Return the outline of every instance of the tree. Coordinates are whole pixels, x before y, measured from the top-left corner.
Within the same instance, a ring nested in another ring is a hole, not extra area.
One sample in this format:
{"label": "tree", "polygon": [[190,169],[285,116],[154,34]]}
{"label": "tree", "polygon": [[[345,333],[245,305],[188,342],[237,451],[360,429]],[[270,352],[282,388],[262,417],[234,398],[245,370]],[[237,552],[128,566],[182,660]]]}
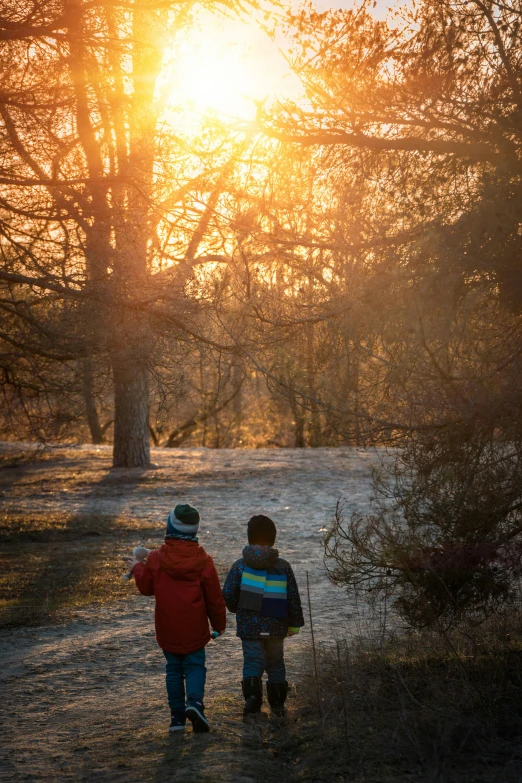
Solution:
{"label": "tree", "polygon": [[[477,298],[482,304],[482,328],[497,328],[496,347],[503,345],[504,357],[497,353],[498,373],[513,362],[513,320],[521,306],[518,260],[522,249],[520,176],[522,68],[518,38],[522,9],[520,2],[426,2],[415,5],[393,29],[372,19],[365,8],[321,14],[308,10],[289,18],[293,35],[295,68],[307,89],[307,104],[285,104],[259,116],[264,132],[285,142],[288,150],[312,148],[314,166],[330,184],[330,193],[352,193],[359,204],[347,206],[351,220],[340,223],[315,222],[305,236],[274,238],[280,245],[340,252],[345,266],[358,263],[366,268],[357,295],[346,306],[364,300],[376,315],[375,344],[364,347],[368,356],[381,364],[381,379],[387,386],[393,408],[398,401],[397,392],[408,377],[413,384],[416,372],[405,369],[406,362],[418,361],[423,370],[416,375],[424,387],[426,361],[441,383],[457,388],[459,381],[437,357],[439,349],[452,354],[445,360],[459,363],[454,350],[440,338],[466,331],[465,309],[475,313]],[[412,405],[401,403],[394,419],[399,427],[412,423]],[[466,339],[480,340],[476,320]],[[320,307],[326,312],[327,300],[322,296]],[[481,360],[473,362],[480,377]],[[357,175],[365,185],[356,190]]]}
{"label": "tree", "polygon": [[259,117],[265,133],[289,145],[314,149],[316,166],[332,178],[351,180],[357,170],[367,181],[360,224],[349,236],[324,229],[305,239],[325,248],[336,245],[346,258],[365,262],[367,271],[359,297],[373,313],[371,337],[358,344],[369,358],[363,372],[382,388],[382,406],[365,417],[375,438],[399,444],[402,449],[388,497],[396,504],[372,515],[334,526],[328,545],[339,580],[352,584],[366,576],[375,584],[397,584],[400,606],[413,623],[422,618],[451,618],[467,608],[486,607],[507,594],[520,569],[519,455],[522,438],[520,355],[522,204],[520,185],[521,157],[522,63],[519,34],[522,11],[520,2],[426,2],[416,5],[393,30],[371,18],[365,9],[321,14],[307,10],[293,17],[295,66],[306,87],[308,104],[282,106]]}
{"label": "tree", "polygon": [[49,361],[80,363],[85,407],[93,439],[101,439],[95,388],[97,375],[109,366],[114,390],[114,466],[143,466],[149,463],[149,408],[151,363],[158,324],[182,331],[185,319],[194,321],[194,300],[189,291],[197,265],[205,262],[197,254],[214,216],[216,199],[225,186],[235,160],[233,137],[226,146],[214,133],[202,133],[201,156],[188,149],[174,127],[165,71],[169,48],[175,47],[177,34],[192,21],[195,11],[192,3],[168,3],[151,0],[101,2],[34,2],[4,4],[0,25],[3,90],[0,104],[3,196],[0,205],[3,263],[0,275],[6,294],[4,312],[31,334],[23,349],[35,356],[43,357],[50,296],[55,310],[74,325],[75,346],[59,325],[54,334]]}

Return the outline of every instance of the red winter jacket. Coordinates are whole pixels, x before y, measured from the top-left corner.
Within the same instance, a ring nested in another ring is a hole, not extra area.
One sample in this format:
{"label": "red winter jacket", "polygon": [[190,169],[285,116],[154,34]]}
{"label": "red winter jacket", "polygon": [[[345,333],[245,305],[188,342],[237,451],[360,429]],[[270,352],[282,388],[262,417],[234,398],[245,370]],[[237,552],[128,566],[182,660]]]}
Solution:
{"label": "red winter jacket", "polygon": [[195,541],[169,539],[158,549],[150,553],[145,564],[139,563],[134,566],[133,571],[138,588],[143,595],[154,595],[156,600],[155,615],[156,638],[160,647],[167,651],[179,654],[187,654],[205,646],[210,639],[209,622],[215,631],[222,632],[226,626],[226,609],[217,573],[212,558]]}

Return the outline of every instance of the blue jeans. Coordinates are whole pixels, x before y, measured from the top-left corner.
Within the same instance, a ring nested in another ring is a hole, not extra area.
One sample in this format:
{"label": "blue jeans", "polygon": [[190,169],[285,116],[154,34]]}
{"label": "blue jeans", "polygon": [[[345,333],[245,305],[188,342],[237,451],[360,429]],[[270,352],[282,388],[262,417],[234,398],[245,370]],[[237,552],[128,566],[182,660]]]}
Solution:
{"label": "blue jeans", "polygon": [[205,655],[205,647],[188,654],[177,654],[163,650],[166,661],[166,685],[169,705],[172,714],[184,722],[185,718],[185,684],[186,686],[186,706],[192,705],[196,702],[203,703],[206,678]]}
{"label": "blue jeans", "polygon": [[286,672],[284,658],[284,638],[276,637],[262,639],[254,639],[242,640],[242,644],[244,660],[243,671],[243,679],[251,677],[262,677],[264,670],[267,674],[268,682],[275,683],[284,683],[286,680]]}

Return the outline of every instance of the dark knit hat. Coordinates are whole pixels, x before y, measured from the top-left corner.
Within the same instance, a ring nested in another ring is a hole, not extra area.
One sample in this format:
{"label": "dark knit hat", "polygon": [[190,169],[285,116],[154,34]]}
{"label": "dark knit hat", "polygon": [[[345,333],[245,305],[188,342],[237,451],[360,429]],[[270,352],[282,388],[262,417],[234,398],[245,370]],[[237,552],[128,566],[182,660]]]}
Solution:
{"label": "dark knit hat", "polygon": [[199,511],[188,504],[179,504],[170,512],[167,523],[167,535],[174,535],[178,534],[191,536],[195,536],[198,530],[200,519]]}
{"label": "dark knit hat", "polygon": [[277,531],[275,524],[270,518],[264,515],[255,515],[249,520],[247,529],[249,545],[255,544],[272,546],[275,542]]}

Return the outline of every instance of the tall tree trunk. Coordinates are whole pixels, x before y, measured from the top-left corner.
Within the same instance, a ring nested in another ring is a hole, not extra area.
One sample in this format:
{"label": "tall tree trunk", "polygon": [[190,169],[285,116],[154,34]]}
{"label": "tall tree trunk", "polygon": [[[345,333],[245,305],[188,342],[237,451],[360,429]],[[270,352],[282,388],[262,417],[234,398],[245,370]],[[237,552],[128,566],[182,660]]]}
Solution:
{"label": "tall tree trunk", "polygon": [[125,197],[118,199],[119,212],[115,224],[116,250],[114,268],[115,291],[118,300],[115,311],[112,357],[115,419],[113,461],[114,467],[144,467],[150,465],[149,394],[149,367],[152,345],[151,327],[146,315],[141,313],[140,301],[150,282],[150,271],[148,267],[148,244],[150,237],[149,213],[152,189],[156,142],[156,125],[159,109],[154,96],[157,77],[161,67],[165,29],[168,13],[166,8],[154,9],[149,3],[135,3],[132,21],[135,44],[132,57],[133,79],[133,92],[130,104],[129,150],[124,169],[126,178]]}
{"label": "tall tree trunk", "polygon": [[305,430],[305,415],[303,409],[296,405],[294,412],[293,410],[294,415],[295,427],[295,448],[304,448],[306,444],[305,443],[304,428]]}
{"label": "tall tree trunk", "polygon": [[[359,365],[358,356],[355,350],[352,359],[353,397],[354,420],[354,424],[355,446],[362,445],[362,441],[360,428],[359,409],[359,397],[360,393],[359,386]],[[354,349],[355,347],[355,341],[354,343]]]}
{"label": "tall tree trunk", "polygon": [[314,324],[307,324],[307,385],[310,396],[309,402],[311,415],[310,418],[310,424],[309,445],[312,447],[318,447],[322,445],[322,435],[320,413],[317,403],[312,399],[317,396],[315,386],[315,378],[316,374],[315,369],[314,336]]}
{"label": "tall tree trunk", "polygon": [[83,393],[87,420],[91,435],[91,442],[94,444],[101,444],[103,441],[103,432],[100,423],[98,413],[96,406],[96,400],[94,386],[94,377],[91,357],[83,361]]}
{"label": "tall tree trunk", "polygon": [[298,402],[296,397],[294,397],[289,400],[290,406],[294,420],[295,448],[303,448],[306,446],[305,437],[306,409]]}
{"label": "tall tree trunk", "polygon": [[243,405],[241,388],[244,369],[237,356],[233,359],[232,374],[233,388],[238,390],[233,399],[232,404],[235,428],[235,445],[238,446],[242,443],[242,423]]}
{"label": "tall tree trunk", "polygon": [[114,401],[115,412],[113,462],[114,467],[144,467],[150,465],[149,401],[149,378],[147,364],[140,352],[128,348],[120,351],[113,359]]}

